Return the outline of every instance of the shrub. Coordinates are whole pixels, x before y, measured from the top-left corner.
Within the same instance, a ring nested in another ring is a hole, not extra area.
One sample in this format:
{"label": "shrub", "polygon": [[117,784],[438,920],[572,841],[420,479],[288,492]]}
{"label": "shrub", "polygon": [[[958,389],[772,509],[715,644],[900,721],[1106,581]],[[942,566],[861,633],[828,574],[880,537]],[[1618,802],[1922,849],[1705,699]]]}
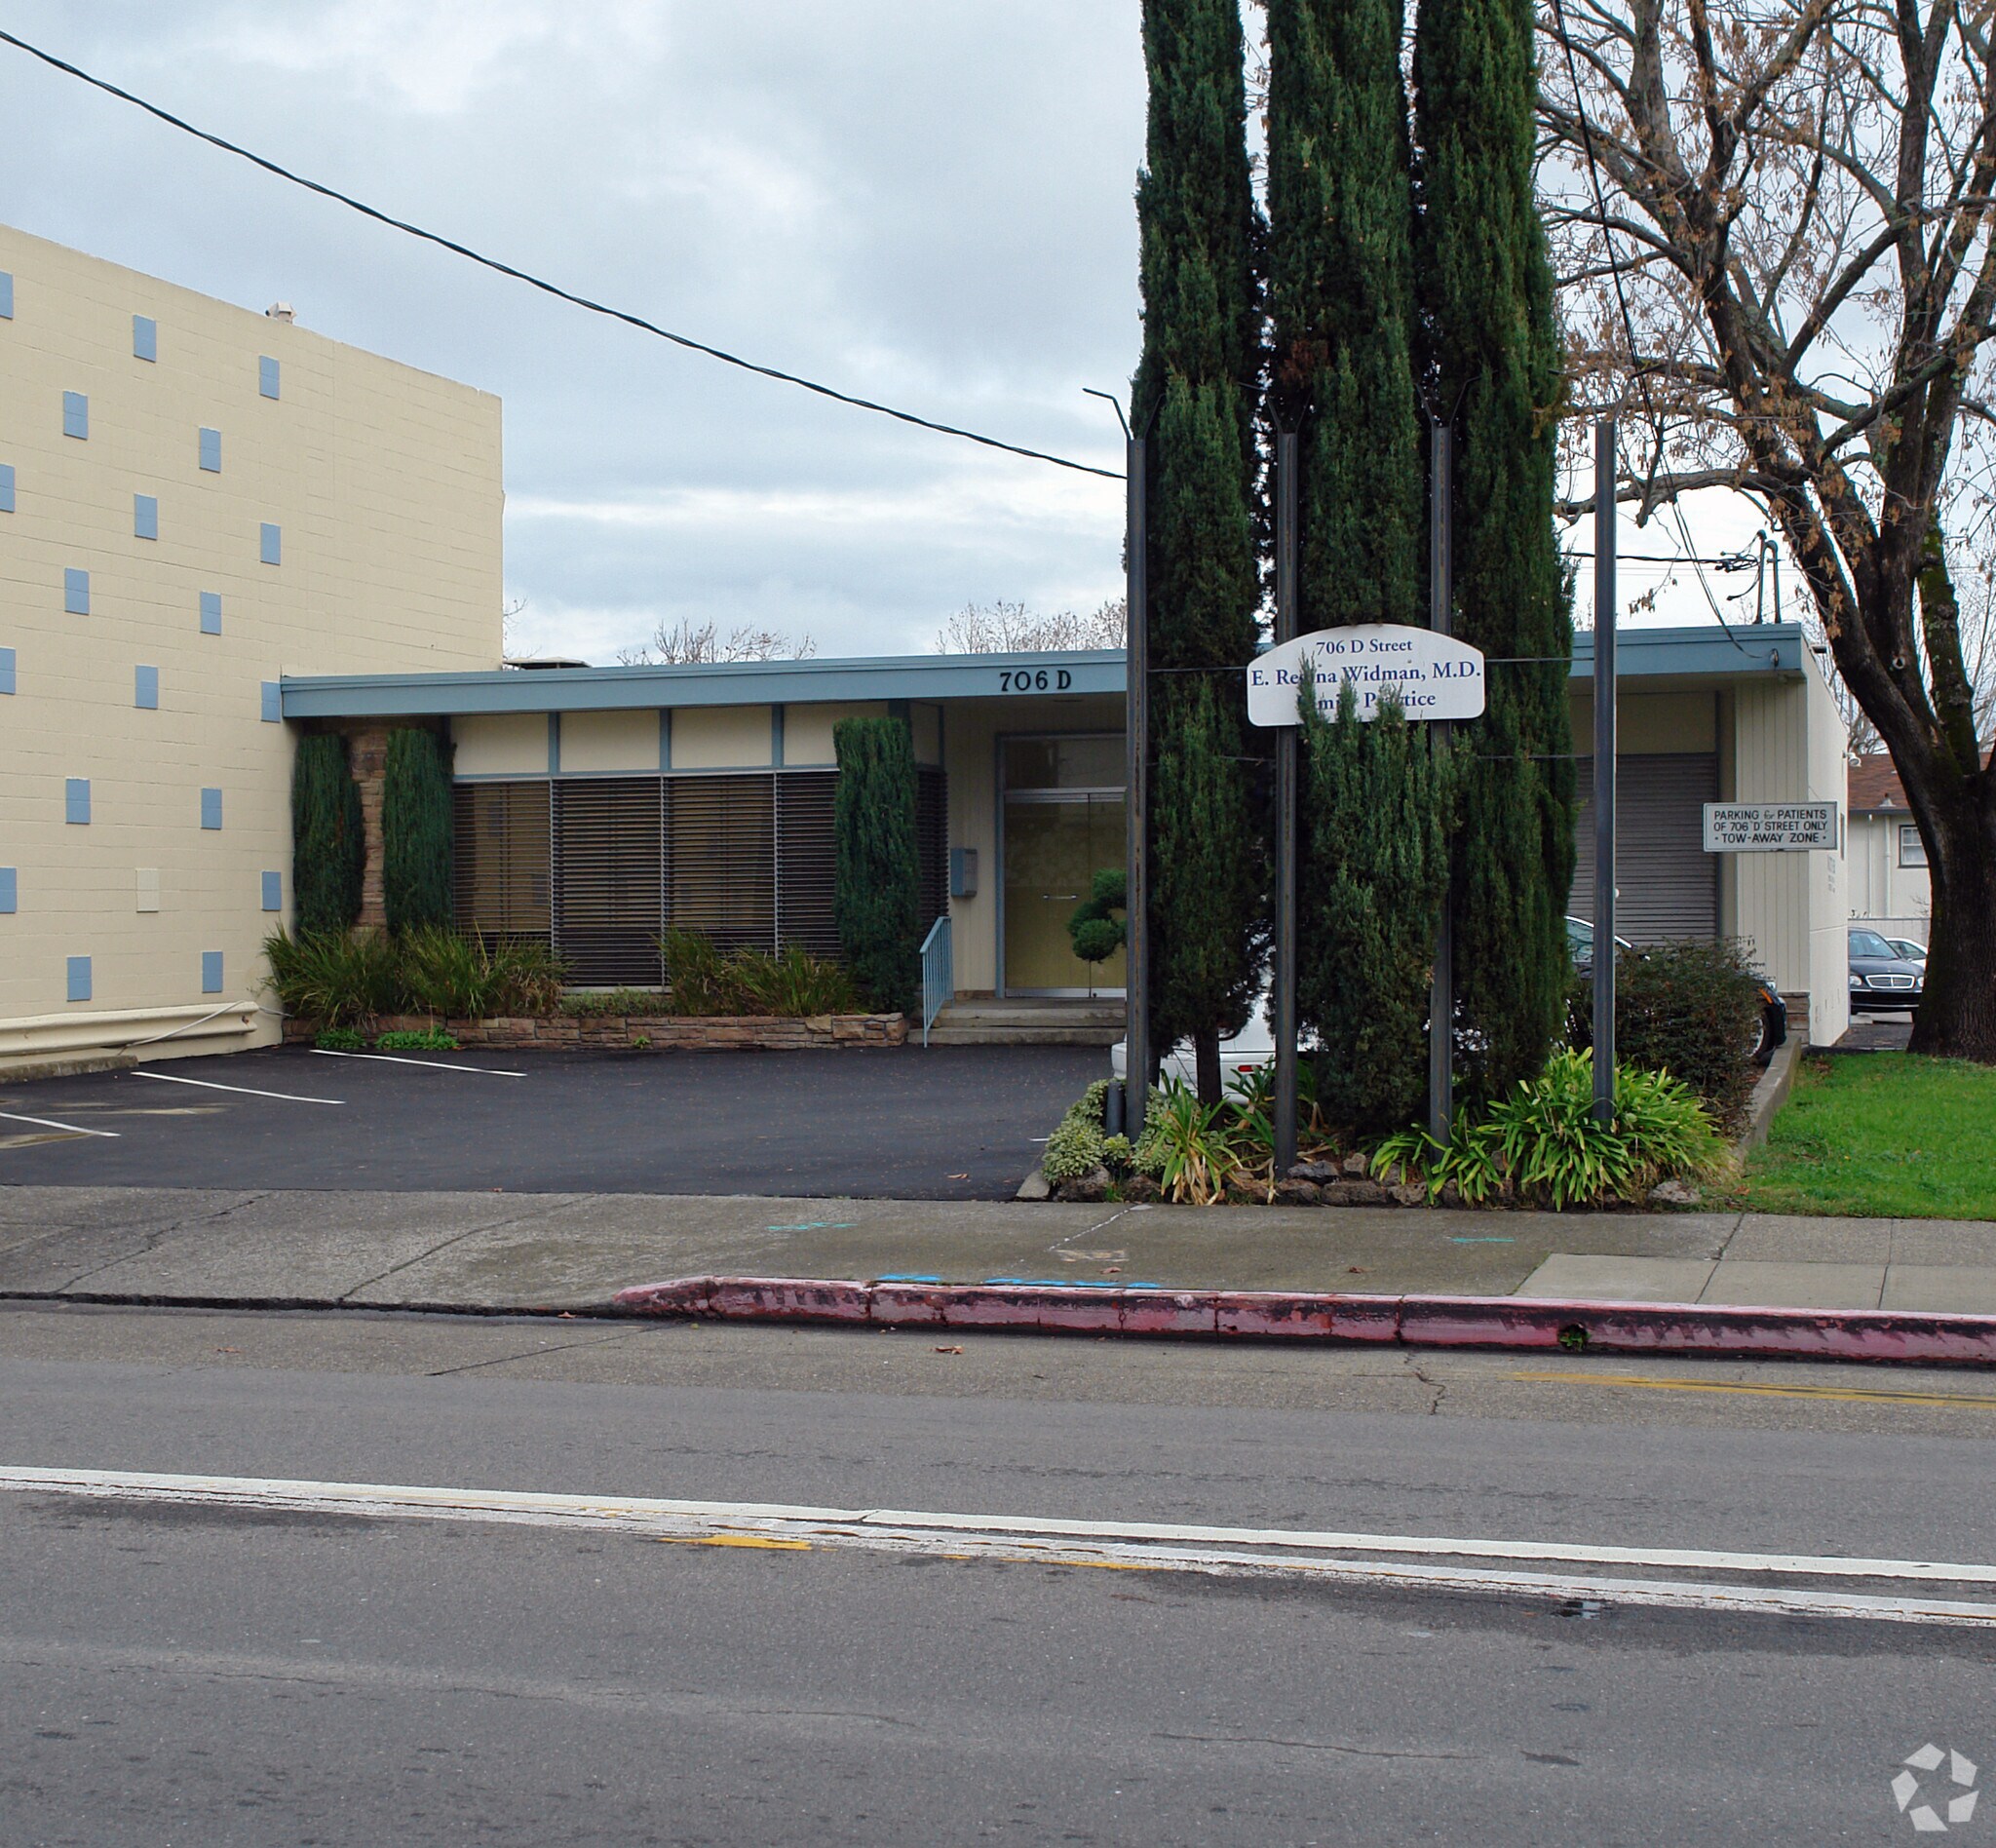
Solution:
{"label": "shrub", "polygon": [[569,991],[561,996],[558,1004],[561,1013],[584,1018],[626,1017],[659,1017],[672,1012],[670,996],[662,989],[617,988],[604,990]]}
{"label": "shrub", "polygon": [[[1685,941],[1619,954],[1617,963],[1616,1061],[1681,1079],[1729,1126],[1739,1122],[1757,1074],[1750,1059],[1758,1034],[1761,1008],[1760,985],[1741,944],[1730,942]],[[1569,1000],[1570,1040],[1579,1051],[1592,1047],[1592,985],[1576,979]]]}
{"label": "shrub", "polygon": [[364,1034],[350,1027],[326,1027],[315,1034],[314,1045],[321,1050],[339,1052],[355,1052],[365,1050],[366,1043]]}
{"label": "shrub", "polygon": [[459,1049],[459,1043],[454,1036],[441,1029],[432,1028],[420,1030],[400,1029],[383,1032],[374,1039],[375,1050],[383,1051],[453,1051]]}
{"label": "shrub", "polygon": [[563,967],[547,944],[532,939],[489,938],[479,932],[463,934],[438,925],[410,930],[394,941],[403,1006],[408,1011],[467,1019],[546,1014],[554,1011],[560,998]]}
{"label": "shrub", "polygon": [[273,985],[284,1012],[333,1026],[349,1025],[373,1015],[398,1011],[402,990],[395,944],[387,938],[373,934],[356,935],[343,931],[300,931],[295,937],[281,931],[266,938],[263,948],[271,968]]}
{"label": "shrub", "polygon": [[1071,913],[1067,926],[1075,955],[1086,964],[1096,965],[1114,956],[1127,941],[1127,920],[1114,914],[1127,909],[1127,870],[1119,866],[1097,869],[1093,878],[1090,897]]}
{"label": "shrub", "polygon": [[1099,1124],[1092,1124],[1070,1112],[1049,1136],[1041,1169],[1049,1182],[1055,1183],[1083,1176],[1104,1164],[1105,1139]]}
{"label": "shrub", "polygon": [[903,720],[890,717],[843,719],[834,726],[834,747],[839,768],[834,792],[834,916],[839,941],[859,990],[883,1011],[913,1012],[920,981],[921,903],[916,821],[917,780],[910,731]]}
{"label": "shrub", "polygon": [[658,941],[669,990],[666,1010],[680,1017],[748,1016],[797,1018],[857,1011],[861,1003],[857,982],[847,970],[791,943],[776,953],[745,947],[725,953],[710,939],[692,931],[670,930]]}
{"label": "shrub", "polygon": [[1154,1172],[1166,1199],[1197,1205],[1217,1204],[1225,1198],[1227,1187],[1244,1178],[1244,1165],[1229,1144],[1229,1120],[1234,1114],[1226,1103],[1203,1104],[1193,1090],[1172,1079],[1147,1110],[1137,1165],[1139,1172]]}
{"label": "shrub", "polygon": [[1723,1163],[1725,1147],[1704,1104],[1686,1083],[1667,1074],[1617,1066],[1613,1127],[1602,1126],[1593,1118],[1593,1055],[1566,1050],[1555,1055],[1538,1078],[1521,1082],[1510,1097],[1497,1100],[1479,1120],[1459,1115],[1448,1147],[1439,1148],[1422,1130],[1409,1129],[1385,1138],[1373,1151],[1374,1172],[1388,1175],[1426,1176],[1432,1195],[1452,1181],[1463,1199],[1474,1206],[1510,1190],[1560,1210],[1566,1206],[1639,1195],[1665,1174],[1707,1174]]}
{"label": "shrub", "polygon": [[404,727],[390,731],[386,749],[381,817],[383,900],[386,921],[391,931],[447,927],[452,913],[452,791],[445,745],[430,730]]}
{"label": "shrub", "polygon": [[294,924],[300,936],[343,932],[359,916],[365,847],[360,796],[351,773],[348,742],[343,736],[328,733],[308,735],[299,742],[292,774],[293,883]]}

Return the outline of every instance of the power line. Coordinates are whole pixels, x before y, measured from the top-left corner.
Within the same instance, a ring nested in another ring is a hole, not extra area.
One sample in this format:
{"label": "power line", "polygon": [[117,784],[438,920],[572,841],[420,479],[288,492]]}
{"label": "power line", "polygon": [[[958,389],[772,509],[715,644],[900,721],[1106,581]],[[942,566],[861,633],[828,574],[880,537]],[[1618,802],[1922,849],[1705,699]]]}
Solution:
{"label": "power line", "polygon": [[139,109],[174,129],[246,161],[282,179],[346,207],[374,221],[441,248],[481,266],[590,312],[611,319],[748,372],[791,385],[841,404],[1018,456],[1115,481],[1125,480],[1123,474],[941,423],[773,367],[671,330],[637,315],[598,302],[443,236],[396,217],[331,186],[321,183],[208,131],[2,28],[0,42],[10,44],[55,69]]}

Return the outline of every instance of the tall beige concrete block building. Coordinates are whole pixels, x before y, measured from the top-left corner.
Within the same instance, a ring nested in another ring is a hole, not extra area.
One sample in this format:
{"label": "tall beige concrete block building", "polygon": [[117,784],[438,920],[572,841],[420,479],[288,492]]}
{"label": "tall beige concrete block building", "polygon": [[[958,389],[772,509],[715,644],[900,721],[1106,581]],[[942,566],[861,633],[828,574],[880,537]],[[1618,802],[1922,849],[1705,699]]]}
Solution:
{"label": "tall beige concrete block building", "polygon": [[290,914],[289,737],[280,694],[286,676],[495,669],[502,653],[502,411],[497,398],[330,340],[278,313],[251,312],[0,226],[0,1070],[97,1051],[221,1052],[274,1041],[260,940]]}

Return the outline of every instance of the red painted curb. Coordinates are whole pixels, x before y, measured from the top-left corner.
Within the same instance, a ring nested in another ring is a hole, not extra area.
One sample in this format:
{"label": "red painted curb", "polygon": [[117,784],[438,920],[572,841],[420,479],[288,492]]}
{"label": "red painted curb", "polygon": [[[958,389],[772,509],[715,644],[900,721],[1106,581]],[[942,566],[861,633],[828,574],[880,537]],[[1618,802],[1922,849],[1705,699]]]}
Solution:
{"label": "red painted curb", "polygon": [[1013,1329],[1151,1336],[1228,1336],[1471,1349],[1562,1349],[1575,1352],[1776,1356],[1879,1362],[1996,1364],[1996,1316],[1457,1296],[1201,1290],[1132,1290],[1045,1286],[965,1286],[767,1278],[695,1277],[637,1287],[617,1292],[615,1306],[635,1313],[755,1321],[858,1323],[957,1329]]}

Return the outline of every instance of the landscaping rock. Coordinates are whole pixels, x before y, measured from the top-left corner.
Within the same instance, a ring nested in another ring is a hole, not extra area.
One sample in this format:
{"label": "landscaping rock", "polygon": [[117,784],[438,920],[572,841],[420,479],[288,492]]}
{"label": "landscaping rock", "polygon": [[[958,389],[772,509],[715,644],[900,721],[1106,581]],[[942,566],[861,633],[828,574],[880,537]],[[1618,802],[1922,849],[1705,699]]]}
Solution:
{"label": "landscaping rock", "polygon": [[1341,1171],[1336,1161],[1309,1161],[1293,1164],[1287,1172],[1288,1179],[1320,1184],[1337,1179]]}
{"label": "landscaping rock", "polygon": [[1388,1187],[1387,1192],[1395,1203],[1403,1207],[1419,1207],[1427,1204],[1428,1194],[1425,1184],[1417,1182],[1406,1182]]}
{"label": "landscaping rock", "polygon": [[1156,1179],[1148,1175],[1132,1174],[1121,1182],[1119,1191],[1126,1202],[1143,1204],[1158,1202],[1162,1197],[1162,1191]]}
{"label": "landscaping rock", "polygon": [[1700,1204],[1702,1196],[1696,1187],[1679,1178],[1671,1177],[1661,1182],[1649,1191],[1648,1200],[1651,1205],[1677,1207],[1695,1207]]}
{"label": "landscaping rock", "polygon": [[1323,1203],[1322,1188],[1309,1178],[1292,1178],[1282,1180],[1275,1188],[1276,1205],[1320,1207]]}
{"label": "landscaping rock", "polygon": [[1462,1195],[1456,1182],[1451,1179],[1444,1182],[1439,1196],[1439,1204],[1447,1208],[1461,1208],[1464,1204]]}
{"label": "landscaping rock", "polygon": [[1344,1178],[1325,1183],[1321,1190],[1323,1204],[1329,1206],[1377,1206],[1387,1204],[1389,1196],[1386,1188],[1371,1180]]}
{"label": "landscaping rock", "polygon": [[1106,1199],[1112,1183],[1108,1169],[1098,1165],[1085,1174],[1059,1182],[1054,1189],[1055,1198],[1066,1202],[1097,1203]]}
{"label": "landscaping rock", "polygon": [[1368,1173],[1368,1159],[1363,1153],[1355,1151],[1343,1157],[1341,1168],[1343,1175],[1358,1178],[1364,1178]]}
{"label": "landscaping rock", "polygon": [[1053,1190],[1043,1172],[1035,1170],[1020,1184],[1015,1197],[1018,1201],[1043,1201],[1051,1198]]}

